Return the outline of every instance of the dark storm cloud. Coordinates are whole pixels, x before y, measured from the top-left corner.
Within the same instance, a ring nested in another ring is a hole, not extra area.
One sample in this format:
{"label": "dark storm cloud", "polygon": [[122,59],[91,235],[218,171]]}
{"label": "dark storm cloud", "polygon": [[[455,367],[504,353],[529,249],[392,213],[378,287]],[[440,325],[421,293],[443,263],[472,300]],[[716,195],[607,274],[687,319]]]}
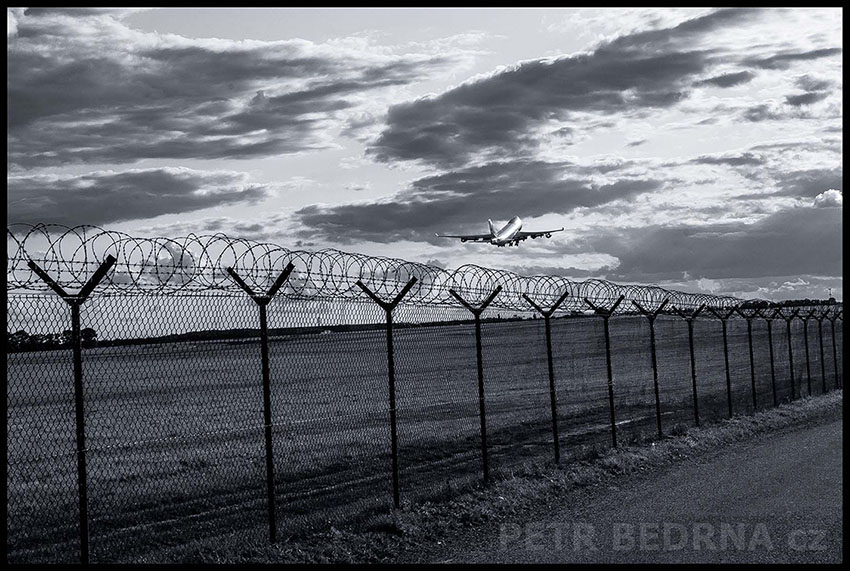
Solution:
{"label": "dark storm cloud", "polygon": [[334,114],[358,104],[368,91],[416,81],[455,62],[452,56],[383,56],[355,50],[335,50],[305,41],[267,42],[239,42],[223,40],[196,40],[136,32],[101,10],[29,11],[16,19],[17,33],[9,36],[7,56],[8,160],[14,166],[26,168],[74,163],[134,162],[146,158],[246,158],[291,153],[327,145],[325,134]]}
{"label": "dark storm cloud", "polygon": [[808,92],[802,94],[785,96],[786,101],[790,106],[798,107],[815,103],[828,97],[830,93],[824,92]]}
{"label": "dark storm cloud", "polygon": [[830,169],[811,169],[787,172],[777,175],[777,186],[781,195],[805,198],[812,198],[829,189],[843,190],[842,177],[842,166]]}
{"label": "dark storm cloud", "polygon": [[750,82],[755,76],[755,74],[749,71],[740,71],[742,72],[730,73],[716,76],[703,80],[699,81],[694,84],[696,86],[710,85],[723,88],[731,87],[744,84]]}
{"label": "dark storm cloud", "polygon": [[[769,183],[773,188],[773,190],[765,192],[736,195],[735,200],[758,200],[771,199],[777,197],[789,197],[801,199],[812,199],[827,190],[834,189],[839,191],[843,190],[842,175],[842,167],[811,169],[786,171],[772,171],[768,176]],[[746,177],[756,181],[762,178],[762,173],[757,172],[745,173]]]}
{"label": "dark storm cloud", "polygon": [[833,82],[829,80],[818,78],[805,74],[807,75],[802,76],[795,81],[795,84],[802,89],[808,92],[822,91],[830,88],[833,84]]}
{"label": "dark storm cloud", "polygon": [[[296,219],[304,228],[304,235],[315,235],[342,242],[365,240],[388,242],[400,240],[419,240],[438,242],[433,233],[478,233],[486,231],[486,219],[506,220],[516,215],[531,217],[552,213],[567,213],[580,207],[594,207],[660,189],[664,185],[660,180],[623,178],[607,184],[595,184],[586,174],[592,167],[575,167],[569,163],[547,163],[540,161],[516,161],[495,163],[446,173],[417,180],[408,189],[385,201],[328,206],[312,205],[295,212]],[[599,171],[609,168],[602,164]]]}
{"label": "dark storm cloud", "polygon": [[771,120],[782,119],[785,115],[773,107],[767,104],[760,104],[746,109],[741,113],[742,118],[748,121],[755,122],[759,122]]}
{"label": "dark storm cloud", "polygon": [[765,164],[766,160],[762,156],[754,154],[750,152],[747,152],[736,155],[716,156],[707,155],[696,158],[691,161],[693,163],[715,165],[742,166],[759,166]]}
{"label": "dark storm cloud", "polygon": [[623,36],[600,46],[591,53],[555,59],[525,62],[487,78],[464,84],[440,95],[393,106],[388,113],[387,126],[368,151],[379,161],[420,159],[445,168],[463,166],[480,154],[516,154],[536,146],[539,140],[533,135],[534,127],[548,120],[569,118],[570,112],[627,113],[643,109],[671,107],[688,96],[693,78],[703,73],[725,56],[722,51],[692,49],[690,45],[703,34],[728,26],[745,22],[759,11],[733,9],[720,10],[667,29],[646,31]]}
{"label": "dark storm cloud", "polygon": [[7,218],[10,223],[55,223],[68,225],[89,224],[97,225],[127,220],[143,219],[171,213],[183,213],[211,207],[246,201],[257,201],[267,196],[266,185],[250,184],[244,174],[224,171],[198,171],[182,168],[160,168],[119,172],[103,171],[80,176],[60,175],[13,176],[7,179]]}
{"label": "dark storm cloud", "polygon": [[801,52],[788,52],[764,58],[749,58],[744,62],[760,69],[783,70],[788,69],[793,63],[801,61],[808,61],[842,54],[842,48],[824,48]]}
{"label": "dark storm cloud", "polygon": [[584,244],[596,252],[612,255],[620,259],[620,265],[607,276],[613,279],[648,281],[679,278],[686,272],[693,277],[732,278],[809,274],[828,276],[841,276],[841,208],[805,208],[784,209],[751,224],[717,224],[706,226],[649,226],[644,228],[605,232],[586,239]]}
{"label": "dark storm cloud", "polygon": [[94,16],[109,15],[118,16],[127,15],[140,9],[110,8],[89,8],[75,7],[71,8],[51,7],[30,7],[23,10],[26,16],[37,16],[59,15],[78,18],[88,16]]}

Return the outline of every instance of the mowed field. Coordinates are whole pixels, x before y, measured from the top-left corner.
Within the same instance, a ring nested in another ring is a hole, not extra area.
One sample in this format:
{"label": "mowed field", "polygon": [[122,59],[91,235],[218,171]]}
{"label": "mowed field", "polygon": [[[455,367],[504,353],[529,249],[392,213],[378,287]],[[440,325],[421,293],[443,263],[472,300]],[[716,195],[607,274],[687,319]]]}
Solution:
{"label": "mowed field", "polygon": [[[94,561],[154,559],[168,549],[240,530],[267,537],[266,486],[259,342],[255,341],[152,344],[84,349],[84,362],[91,549]],[[380,329],[275,337],[270,342],[276,506],[280,538],[317,527],[371,521],[392,509],[386,333]],[[72,365],[70,351],[8,354],[7,377],[8,561],[74,561],[78,560],[77,493]],[[403,504],[441,497],[481,481],[481,446],[474,328],[472,324],[396,328],[394,333],[401,498]],[[543,320],[487,322],[482,326],[486,413],[491,476],[529,459],[553,459],[552,427]],[[553,349],[561,454],[564,461],[611,443],[604,337],[601,318],[587,317],[552,320]],[[618,441],[655,436],[656,422],[647,319],[635,316],[612,318],[610,325]],[[662,317],[655,321],[663,431],[694,424],[687,324],[682,319]],[[721,322],[705,318],[695,324],[695,348],[700,417],[704,423],[728,416]],[[773,323],[774,373],[772,381],[765,321],[753,322],[757,408],[773,406],[790,398],[792,389],[785,322]],[[836,385],[829,322],[823,328],[825,362],[821,363],[817,322],[810,322],[808,373],[802,322],[794,321],[791,333],[796,396],[819,393]],[[747,414],[754,410],[745,320],[728,322],[733,414]],[[836,324],[840,371],[840,322]]]}

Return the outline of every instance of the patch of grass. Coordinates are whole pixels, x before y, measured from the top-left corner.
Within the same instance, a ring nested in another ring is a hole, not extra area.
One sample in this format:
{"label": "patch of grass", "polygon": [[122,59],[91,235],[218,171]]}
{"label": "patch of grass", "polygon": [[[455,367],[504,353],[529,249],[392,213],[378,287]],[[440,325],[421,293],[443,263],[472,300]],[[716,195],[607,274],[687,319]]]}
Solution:
{"label": "patch of grass", "polygon": [[383,520],[367,528],[331,528],[310,535],[280,540],[277,545],[268,545],[238,534],[201,541],[173,549],[156,560],[212,563],[260,562],[264,563],[321,562],[395,562],[416,560],[417,556],[455,536],[479,525],[503,521],[561,498],[575,489],[609,483],[628,475],[648,471],[740,441],[805,424],[811,424],[838,417],[842,406],[842,391],[836,391],[822,396],[805,398],[750,416],[739,416],[700,428],[683,429],[662,439],[639,445],[628,444],[617,448],[589,447],[582,459],[556,466],[541,460],[527,462],[493,482],[486,488],[478,487],[444,502],[425,502],[385,516]]}

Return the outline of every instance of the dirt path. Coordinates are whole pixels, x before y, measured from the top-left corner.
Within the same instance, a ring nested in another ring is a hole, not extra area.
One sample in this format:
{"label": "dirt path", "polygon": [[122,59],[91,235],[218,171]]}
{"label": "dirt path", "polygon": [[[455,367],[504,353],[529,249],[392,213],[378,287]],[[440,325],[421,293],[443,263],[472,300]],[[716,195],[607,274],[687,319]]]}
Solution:
{"label": "dirt path", "polygon": [[539,518],[506,523],[451,543],[434,561],[447,562],[550,563],[631,562],[660,563],[699,562],[840,562],[842,558],[842,488],[841,419],[736,444],[708,455],[648,475],[624,479],[615,486],[585,494],[574,494],[558,505],[542,510]]}

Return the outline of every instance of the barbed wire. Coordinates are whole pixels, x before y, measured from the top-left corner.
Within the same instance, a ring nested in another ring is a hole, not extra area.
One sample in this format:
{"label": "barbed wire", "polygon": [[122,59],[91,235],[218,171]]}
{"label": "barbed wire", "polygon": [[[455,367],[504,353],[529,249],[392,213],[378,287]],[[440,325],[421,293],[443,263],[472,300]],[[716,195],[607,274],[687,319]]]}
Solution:
{"label": "barbed wire", "polygon": [[516,311],[531,310],[524,293],[542,307],[553,304],[566,291],[569,295],[558,311],[587,311],[586,298],[598,306],[611,306],[623,295],[616,313],[634,312],[633,300],[648,309],[657,308],[667,299],[669,307],[692,309],[704,305],[715,308],[732,308],[746,301],[736,297],[684,292],[651,285],[623,285],[600,279],[578,281],[551,275],[523,276],[510,271],[465,264],[453,270],[389,257],[371,256],[332,249],[314,251],[292,250],[278,245],[231,237],[220,233],[177,237],[139,237],[94,226],[77,226],[13,224],[7,227],[7,291],[43,291],[49,288],[27,264],[31,259],[62,286],[72,290],[83,286],[108,255],[115,256],[116,262],[96,291],[96,295],[175,294],[208,291],[245,294],[227,273],[230,267],[255,291],[266,292],[290,262],[295,268],[277,295],[302,299],[366,298],[366,294],[355,282],[360,281],[379,297],[390,300],[413,278],[417,280],[404,299],[404,303],[459,305],[448,290],[454,290],[473,303],[487,297],[500,285],[502,289],[491,306]]}

